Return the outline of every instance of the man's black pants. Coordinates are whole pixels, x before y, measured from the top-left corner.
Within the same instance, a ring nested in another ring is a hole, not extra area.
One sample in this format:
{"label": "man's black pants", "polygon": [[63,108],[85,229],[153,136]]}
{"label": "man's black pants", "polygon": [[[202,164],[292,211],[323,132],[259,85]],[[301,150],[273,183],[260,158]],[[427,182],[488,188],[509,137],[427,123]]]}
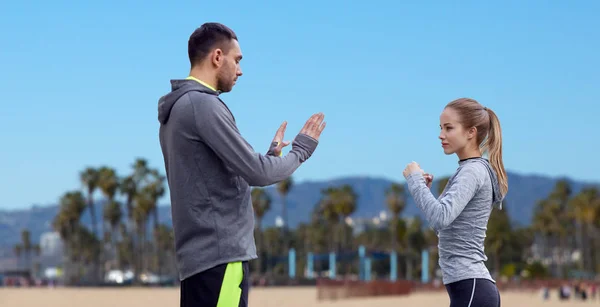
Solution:
{"label": "man's black pants", "polygon": [[180,307],[248,307],[249,277],[249,265],[247,261],[243,262],[236,262],[219,265],[205,271],[196,274],[182,281],[180,291]]}

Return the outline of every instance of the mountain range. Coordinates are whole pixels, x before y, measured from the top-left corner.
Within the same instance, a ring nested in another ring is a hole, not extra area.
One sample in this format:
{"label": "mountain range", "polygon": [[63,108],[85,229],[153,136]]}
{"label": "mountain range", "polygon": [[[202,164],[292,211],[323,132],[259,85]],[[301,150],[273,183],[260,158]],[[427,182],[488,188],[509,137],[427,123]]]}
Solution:
{"label": "mountain range", "polygon": [[[320,191],[328,186],[351,185],[358,196],[357,208],[352,218],[371,218],[379,215],[381,211],[387,211],[385,200],[385,190],[394,182],[384,178],[355,176],[322,181],[306,181],[296,183],[289,192],[287,201],[288,209],[288,218],[290,227],[296,227],[299,223],[308,221],[314,207],[318,202],[321,196]],[[554,178],[538,175],[527,175],[508,172],[509,191],[504,204],[511,218],[516,225],[528,226],[531,222],[536,201],[547,197],[558,180],[564,179],[571,183],[573,193],[577,193],[584,187],[588,185],[598,185],[565,178]],[[20,234],[23,229],[28,229],[31,233],[32,242],[39,242],[40,235],[44,232],[51,231],[52,220],[59,210],[58,205],[49,206],[34,206],[27,209],[5,211],[0,211],[0,257],[12,250],[12,246],[20,240]],[[281,214],[281,198],[274,185],[266,188],[272,199],[271,208],[264,217],[263,222],[265,227],[273,226],[277,216]],[[159,221],[171,225],[170,205],[159,205]],[[421,216],[421,212],[414,204],[412,198],[408,196],[408,203],[402,216]],[[89,210],[81,217],[84,224],[90,225]],[[96,208],[98,216],[101,216],[103,202],[99,201]],[[432,190],[437,192],[437,180],[433,185]]]}

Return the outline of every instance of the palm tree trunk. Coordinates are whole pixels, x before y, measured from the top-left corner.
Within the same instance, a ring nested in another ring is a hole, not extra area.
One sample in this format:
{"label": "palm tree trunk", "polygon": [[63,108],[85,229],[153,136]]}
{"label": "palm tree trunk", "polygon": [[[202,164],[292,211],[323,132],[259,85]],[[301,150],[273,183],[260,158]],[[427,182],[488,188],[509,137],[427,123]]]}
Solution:
{"label": "palm tree trunk", "polygon": [[287,232],[288,228],[287,209],[287,196],[283,195],[285,196],[282,196],[282,209],[283,229],[283,236],[284,242],[283,240],[284,247],[284,251],[288,252],[287,251],[289,248],[289,244]]}
{"label": "palm tree trunk", "polygon": [[[90,215],[92,227],[92,231],[95,236],[101,241],[103,236],[99,234],[98,235],[97,222],[95,206],[93,200],[93,189],[88,189],[88,208],[90,212]],[[92,267],[93,275],[95,279],[98,277],[100,264],[100,257],[98,257],[98,261],[92,265]]]}
{"label": "palm tree trunk", "polygon": [[406,267],[406,280],[412,280],[412,270],[413,272],[412,264],[411,251],[407,251],[405,259]]}
{"label": "palm tree trunk", "polygon": [[501,269],[500,254],[500,249],[498,248],[495,253],[494,258],[495,264],[495,268],[496,274],[495,278],[499,278],[499,277],[501,273]]}
{"label": "palm tree trunk", "polygon": [[257,274],[260,276],[262,273],[262,256],[261,258],[262,250],[262,217],[257,217],[257,245],[257,253],[259,257],[257,261]]}
{"label": "palm tree trunk", "polygon": [[112,225],[114,226],[111,226],[111,261],[114,261],[115,265],[111,267],[116,269],[119,268],[120,258],[119,260],[119,255],[117,251],[117,240],[116,235],[117,237],[118,231],[117,226]]}
{"label": "palm tree trunk", "polygon": [[134,230],[134,225],[133,208],[132,197],[128,195],[127,198],[126,206],[127,208],[127,219],[128,223],[127,224],[127,228],[128,232],[132,233]]}
{"label": "palm tree trunk", "polygon": [[330,240],[329,245],[330,252],[334,252],[335,250],[336,243],[335,236],[335,225],[334,223],[330,223]]}
{"label": "palm tree trunk", "polygon": [[71,259],[71,253],[70,242],[69,242],[65,240],[64,245],[64,251],[62,256],[63,266],[63,270],[64,270],[63,274],[64,282],[66,286],[71,286],[70,281],[72,272]]}
{"label": "palm tree trunk", "polygon": [[135,222],[133,212],[133,195],[128,194],[126,203],[127,213],[127,218],[126,231],[129,235],[129,240],[130,250],[132,251],[131,256],[130,266],[134,273],[134,282],[138,281],[137,280],[138,269],[139,269],[137,260],[138,256],[135,251],[136,251],[136,234],[139,233],[137,229],[138,227]]}
{"label": "palm tree trunk", "polygon": [[406,245],[406,255],[405,259],[406,267],[406,280],[412,280],[412,260],[411,262],[412,250],[411,245],[408,236],[408,232],[405,237],[407,238],[405,239]]}
{"label": "palm tree trunk", "polygon": [[391,231],[391,241],[392,251],[396,251],[396,253],[398,249],[397,244],[397,234],[398,216],[396,215],[395,214],[392,220]]}
{"label": "palm tree trunk", "polygon": [[600,273],[600,233],[599,229],[592,225],[593,229],[593,235],[592,235],[594,243],[593,242],[594,246],[595,266],[594,271],[596,274]]}
{"label": "palm tree trunk", "polygon": [[592,270],[593,264],[591,253],[590,245],[591,241],[590,233],[590,229],[587,223],[585,223],[579,227],[583,228],[579,231],[581,232],[581,247],[580,251],[583,259],[583,270],[588,272]]}
{"label": "palm tree trunk", "polygon": [[[552,259],[552,250],[553,252],[552,245],[552,239],[551,235],[547,233],[543,233],[542,235],[542,239],[543,243],[542,242],[543,247],[542,252],[542,258],[543,260],[549,257]],[[551,262],[549,270],[550,269],[552,269],[552,264]]]}
{"label": "palm tree trunk", "polygon": [[148,270],[148,262],[149,257],[147,249],[147,243],[148,237],[147,239],[148,227],[148,223],[144,222],[143,232],[142,237],[143,239],[141,243],[141,252],[143,261],[142,262],[142,271],[144,272]]}
{"label": "palm tree trunk", "polygon": [[[565,235],[560,235],[559,244],[559,255],[560,253],[559,262],[560,263],[559,270],[560,278],[561,278],[565,277],[564,266],[565,260],[564,253],[565,247],[566,249],[566,241],[567,239]],[[560,252],[560,251],[564,251],[563,252]]]}
{"label": "palm tree trunk", "polygon": [[343,216],[342,218],[339,222],[338,227],[338,235],[339,239],[338,246],[338,253],[342,253],[344,251],[345,245],[345,234],[344,221]]}
{"label": "palm tree trunk", "polygon": [[88,206],[90,213],[92,228],[93,233],[97,238],[101,238],[98,233],[97,230],[97,222],[95,208],[93,201],[93,190],[89,189],[88,190]]}
{"label": "palm tree trunk", "polygon": [[135,258],[134,264],[135,276],[136,281],[139,283],[140,274],[142,273],[143,267],[144,256],[143,251],[143,245],[144,239],[143,235],[145,227],[143,222],[141,223],[136,223],[136,228],[137,235],[135,247],[134,251],[134,255],[137,254]]}
{"label": "palm tree trunk", "polygon": [[104,218],[101,223],[102,236],[99,238],[100,244],[100,254],[98,258],[100,263],[99,270],[99,277],[101,282],[103,282],[105,276],[106,264],[108,260],[107,250],[107,246],[106,242],[108,238],[106,237],[107,233],[106,232],[106,228]]}
{"label": "palm tree trunk", "polygon": [[159,223],[158,208],[156,204],[155,205],[153,211],[152,210],[153,214],[154,227],[153,232],[155,240],[154,245],[154,254],[156,258],[157,269],[157,273],[159,276],[162,274],[161,265],[161,257],[162,253],[158,247],[158,231]]}
{"label": "palm tree trunk", "polygon": [[[583,248],[583,237],[581,223],[578,217],[575,221],[576,239],[576,249],[577,249],[583,254],[581,255],[585,255]],[[580,262],[581,268],[585,270],[586,263],[585,258],[583,256]]]}

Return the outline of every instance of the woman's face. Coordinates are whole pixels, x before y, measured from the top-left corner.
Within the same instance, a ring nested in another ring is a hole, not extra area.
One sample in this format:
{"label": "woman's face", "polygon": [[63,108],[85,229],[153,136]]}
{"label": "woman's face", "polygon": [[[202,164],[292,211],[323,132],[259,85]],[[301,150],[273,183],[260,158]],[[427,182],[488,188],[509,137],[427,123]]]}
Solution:
{"label": "woman's face", "polygon": [[470,144],[475,134],[471,131],[476,129],[465,129],[461,123],[457,112],[450,108],[445,108],[440,117],[440,127],[441,129],[439,137],[441,141],[444,153],[448,155],[461,152]]}

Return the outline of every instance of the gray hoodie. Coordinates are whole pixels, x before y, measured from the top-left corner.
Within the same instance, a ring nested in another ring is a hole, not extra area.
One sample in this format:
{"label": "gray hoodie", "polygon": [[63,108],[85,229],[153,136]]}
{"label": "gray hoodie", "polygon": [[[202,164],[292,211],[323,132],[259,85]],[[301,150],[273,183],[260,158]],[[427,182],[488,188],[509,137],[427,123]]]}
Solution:
{"label": "gray hoodie", "polygon": [[443,192],[437,200],[427,187],[422,174],[418,173],[409,174],[407,181],[409,190],[417,205],[423,212],[430,225],[438,233],[439,264],[442,270],[444,284],[472,278],[484,278],[493,281],[485,264],[487,260],[484,250],[484,241],[486,236],[487,224],[493,207],[501,208],[501,203],[504,198],[501,194],[497,177],[487,160],[483,158],[472,158],[459,161],[459,166],[457,170],[450,178]]}
{"label": "gray hoodie", "polygon": [[159,136],[171,198],[171,209],[175,241],[176,257],[180,280],[220,264],[258,258],[253,235],[254,225],[254,215],[250,194],[250,186],[267,186],[278,182],[290,176],[316,149],[318,142],[307,135],[299,134],[292,143],[292,150],[281,158],[272,154],[273,144],[266,155],[255,152],[238,131],[233,115],[216,92],[193,80],[171,80],[172,91],[161,98],[158,103]]}

